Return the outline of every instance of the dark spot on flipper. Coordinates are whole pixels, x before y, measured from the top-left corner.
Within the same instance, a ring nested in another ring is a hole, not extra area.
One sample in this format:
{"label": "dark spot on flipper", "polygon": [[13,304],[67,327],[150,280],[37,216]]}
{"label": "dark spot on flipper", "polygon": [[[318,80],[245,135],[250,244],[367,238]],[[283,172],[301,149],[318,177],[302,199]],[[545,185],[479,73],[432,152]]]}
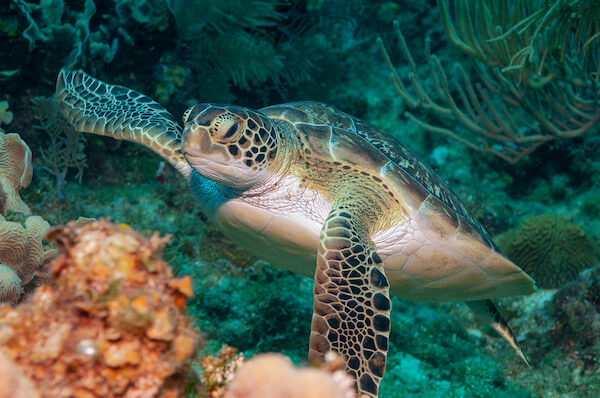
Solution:
{"label": "dark spot on flipper", "polygon": [[386,311],[390,309],[391,305],[390,306],[390,301],[384,294],[380,293],[376,293],[373,297],[373,306],[378,310]]}
{"label": "dark spot on flipper", "polygon": [[385,332],[389,331],[390,327],[390,322],[388,318],[382,315],[376,314],[373,319],[373,324],[376,330],[381,332]]}
{"label": "dark spot on flipper", "polygon": [[332,317],[328,319],[327,322],[332,328],[336,329],[340,327],[340,322],[339,318],[335,317]]}
{"label": "dark spot on flipper", "polygon": [[382,262],[381,258],[380,257],[377,253],[378,252],[372,252],[372,254],[371,256],[373,260],[376,264],[381,264]]}
{"label": "dark spot on flipper", "polygon": [[375,352],[368,362],[369,369],[375,376],[379,377],[383,377],[385,370],[386,359],[384,355],[378,352]]}
{"label": "dark spot on flipper", "polygon": [[380,288],[387,287],[388,285],[387,279],[383,273],[376,268],[371,269],[370,279],[371,283],[376,287]]}
{"label": "dark spot on flipper", "polygon": [[367,336],[363,339],[363,343],[362,344],[364,349],[374,350],[376,349],[375,345],[375,341],[371,337]]}
{"label": "dark spot on flipper", "polygon": [[386,336],[380,335],[376,335],[375,340],[376,340],[377,348],[383,351],[387,351],[388,347],[388,339]]}
{"label": "dark spot on flipper", "polygon": [[316,317],[313,323],[312,328],[320,334],[324,335],[327,331],[329,328],[324,318],[320,317]]}
{"label": "dark spot on flipper", "polygon": [[310,348],[314,351],[318,352],[319,353],[325,353],[329,351],[330,349],[330,343],[328,339],[324,336],[316,334],[315,334],[311,336],[310,343]]}
{"label": "dark spot on flipper", "polygon": [[362,391],[369,393],[376,396],[377,394],[377,387],[371,376],[367,374],[363,374],[360,378],[360,379],[358,383]]}
{"label": "dark spot on flipper", "polygon": [[360,365],[360,360],[356,357],[352,357],[348,359],[347,364],[349,368],[355,370],[359,369]]}

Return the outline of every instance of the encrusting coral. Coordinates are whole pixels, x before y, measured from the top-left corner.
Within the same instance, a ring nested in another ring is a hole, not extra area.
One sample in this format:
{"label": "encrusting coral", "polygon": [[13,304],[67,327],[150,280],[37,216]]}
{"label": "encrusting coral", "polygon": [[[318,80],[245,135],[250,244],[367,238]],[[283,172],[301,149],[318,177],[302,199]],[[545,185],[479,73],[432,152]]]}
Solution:
{"label": "encrusting coral", "polygon": [[48,235],[65,251],[55,260],[51,273],[54,283],[40,286],[27,302],[14,307],[0,304],[0,350],[10,357],[33,383],[43,397],[75,396],[80,397],[172,397],[183,396],[185,385],[186,363],[195,352],[199,337],[184,314],[186,299],[192,296],[193,291],[190,277],[174,278],[170,268],[158,257],[167,239],[154,235],[148,240],[126,226],[116,226],[104,221],[80,223],[71,223],[65,227],[53,229]]}
{"label": "encrusting coral", "polygon": [[[24,226],[18,222],[8,221],[0,214],[0,302],[7,302],[16,303],[21,295],[22,287],[33,282],[35,277],[45,277],[49,263],[57,254],[55,250],[44,247],[42,240],[50,228],[49,223],[39,216],[30,216],[25,221]],[[8,269],[14,271],[9,273]]]}
{"label": "encrusting coral", "polygon": [[559,288],[567,281],[575,279],[582,270],[594,266],[598,260],[598,248],[585,234],[580,228],[559,216],[551,214],[544,214],[537,216],[529,217],[514,231],[508,233],[498,239],[499,245],[508,256],[512,260],[536,280],[538,286],[544,288]]}
{"label": "encrusting coral", "polygon": [[32,214],[29,207],[23,202],[18,193],[20,189],[28,186],[32,178],[33,169],[32,166],[32,156],[31,151],[24,141],[20,138],[18,134],[5,134],[0,131],[0,214],[4,214],[8,210],[26,215]]}

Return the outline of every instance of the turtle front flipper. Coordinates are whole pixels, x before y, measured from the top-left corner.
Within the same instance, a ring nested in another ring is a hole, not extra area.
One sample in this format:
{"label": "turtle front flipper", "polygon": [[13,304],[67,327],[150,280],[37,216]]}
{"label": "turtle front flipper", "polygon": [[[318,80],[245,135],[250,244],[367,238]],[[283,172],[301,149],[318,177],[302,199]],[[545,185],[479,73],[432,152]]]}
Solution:
{"label": "turtle front flipper", "polygon": [[391,302],[389,296],[389,285],[383,269],[383,263],[368,238],[365,226],[348,208],[338,207],[331,211],[322,229],[321,233],[314,284],[314,309],[310,342],[309,359],[311,363],[322,362],[326,353],[332,351],[341,354],[346,362],[346,371],[356,378],[358,392],[373,397],[377,397],[379,384],[384,375],[389,338]]}
{"label": "turtle front flipper", "polygon": [[57,78],[56,89],[57,99],[64,115],[77,131],[108,136],[140,143],[150,148],[166,159],[188,178],[190,173],[190,168],[181,153],[181,138],[182,130],[171,114],[161,105],[150,98],[135,91],[122,86],[108,84],[96,79],[82,71],[71,71],[61,70]]}

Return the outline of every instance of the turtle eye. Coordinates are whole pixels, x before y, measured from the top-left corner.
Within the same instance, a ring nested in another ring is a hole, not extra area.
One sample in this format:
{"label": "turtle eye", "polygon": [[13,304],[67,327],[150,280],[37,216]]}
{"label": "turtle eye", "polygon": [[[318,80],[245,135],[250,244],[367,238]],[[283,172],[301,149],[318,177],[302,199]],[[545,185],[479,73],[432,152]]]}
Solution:
{"label": "turtle eye", "polygon": [[234,136],[238,129],[238,125],[237,123],[233,123],[227,130],[224,135],[223,137],[224,139],[228,139]]}
{"label": "turtle eye", "polygon": [[224,142],[228,142],[236,138],[238,134],[242,129],[241,123],[237,120],[227,119],[220,125],[218,129],[219,141]]}

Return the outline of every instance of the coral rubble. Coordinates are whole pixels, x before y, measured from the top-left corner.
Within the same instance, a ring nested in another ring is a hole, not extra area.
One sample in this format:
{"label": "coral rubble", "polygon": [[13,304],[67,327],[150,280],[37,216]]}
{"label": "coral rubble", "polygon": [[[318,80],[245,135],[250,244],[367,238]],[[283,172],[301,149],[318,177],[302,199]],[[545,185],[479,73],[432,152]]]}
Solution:
{"label": "coral rubble", "polygon": [[0,306],[0,349],[12,359],[44,396],[116,397],[151,396],[182,396],[185,385],[182,381],[186,372],[186,362],[192,357],[198,344],[199,336],[183,313],[186,301],[193,293],[189,277],[174,278],[169,267],[158,256],[167,240],[154,235],[148,240],[124,225],[116,226],[104,221],[84,223],[72,223],[65,227],[52,230],[49,235],[65,251],[55,262],[51,273],[54,279],[53,283],[39,287],[28,302],[15,307]]}

